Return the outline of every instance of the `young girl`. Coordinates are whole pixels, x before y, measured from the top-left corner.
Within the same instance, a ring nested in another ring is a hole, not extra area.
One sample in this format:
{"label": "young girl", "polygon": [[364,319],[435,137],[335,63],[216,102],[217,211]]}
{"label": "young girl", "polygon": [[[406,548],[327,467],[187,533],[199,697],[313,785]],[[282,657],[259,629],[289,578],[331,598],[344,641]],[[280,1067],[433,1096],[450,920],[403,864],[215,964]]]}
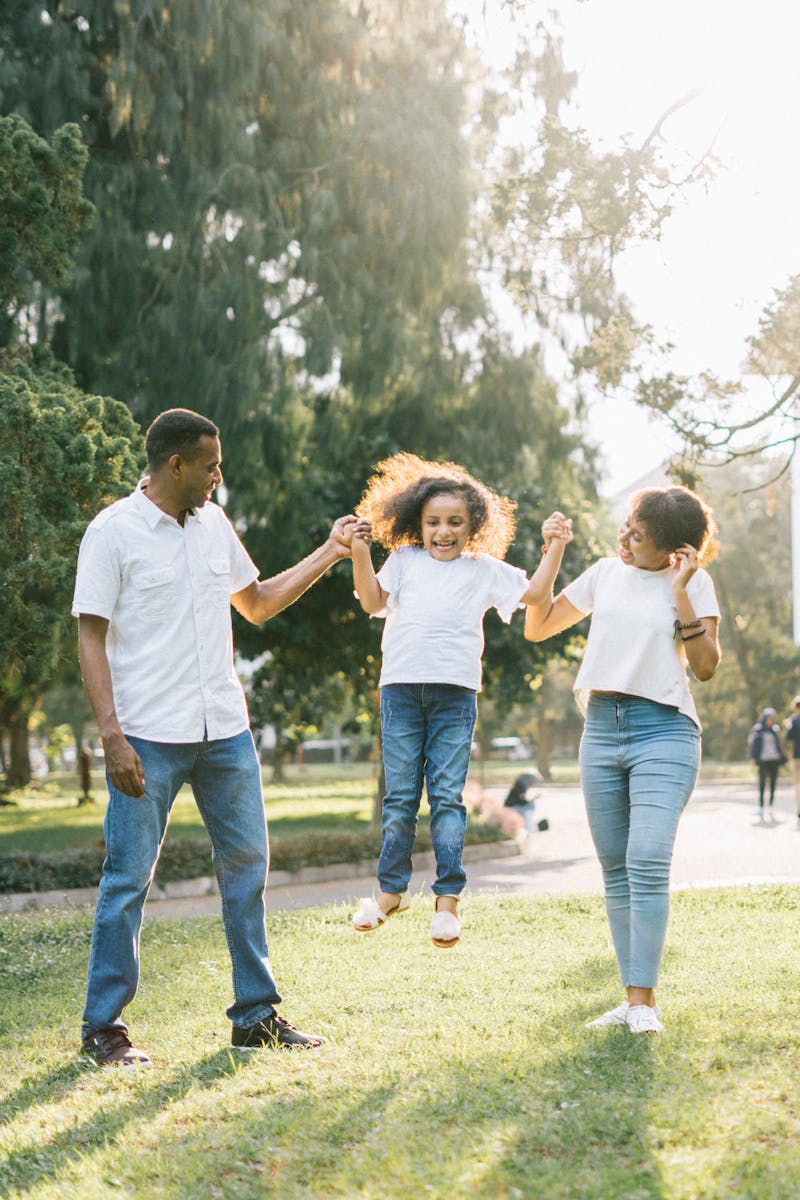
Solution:
{"label": "young girl", "polygon": [[[467,814],[462,799],[477,712],[476,694],[480,689],[484,613],[493,606],[506,623],[518,607],[543,600],[550,593],[566,544],[572,536],[569,522],[557,513],[543,524],[547,549],[533,579],[501,560],[515,530],[512,501],[497,495],[456,464],[428,462],[403,452],[379,464],[356,511],[359,520],[352,528],[352,553],[355,589],[365,612],[387,617],[382,641],[381,702],[382,739],[386,789],[382,817],[382,845],[377,874],[381,890],[377,899],[364,899],[354,917],[354,928],[362,933],[380,928],[390,916],[408,907],[405,896],[412,872],[412,852],[424,777],[431,813],[431,832],[437,867],[431,936],[436,947],[453,947],[461,937],[456,905],[467,880],[461,864]],[[392,552],[377,576],[371,562],[370,542],[373,537]]]}

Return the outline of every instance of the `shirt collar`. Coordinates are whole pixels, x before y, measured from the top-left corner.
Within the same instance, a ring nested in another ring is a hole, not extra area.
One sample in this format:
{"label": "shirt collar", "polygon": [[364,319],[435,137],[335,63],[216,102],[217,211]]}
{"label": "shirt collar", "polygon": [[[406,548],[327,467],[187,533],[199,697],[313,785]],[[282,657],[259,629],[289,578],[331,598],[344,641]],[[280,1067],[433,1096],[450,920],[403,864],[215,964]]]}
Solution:
{"label": "shirt collar", "polygon": [[146,475],[138,483],[133,496],[134,504],[151,529],[154,529],[161,519],[167,520],[177,524],[177,521],[149,499],[144,488],[150,478]]}

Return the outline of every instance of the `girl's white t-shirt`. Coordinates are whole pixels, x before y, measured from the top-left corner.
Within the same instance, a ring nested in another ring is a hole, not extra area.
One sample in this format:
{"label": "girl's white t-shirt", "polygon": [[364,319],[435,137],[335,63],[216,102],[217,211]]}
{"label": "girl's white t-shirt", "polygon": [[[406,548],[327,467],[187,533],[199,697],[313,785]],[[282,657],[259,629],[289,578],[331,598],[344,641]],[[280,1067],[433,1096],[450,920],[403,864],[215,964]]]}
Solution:
{"label": "girl's white t-shirt", "polygon": [[377,575],[381,588],[389,594],[386,609],[377,615],[387,618],[382,640],[383,660],[379,686],[396,683],[448,683],[479,691],[481,684],[481,658],[484,646],[483,617],[488,609],[494,607],[504,622],[509,622],[529,584],[524,571],[487,554],[465,555],[446,562],[437,561],[424,549],[405,545],[392,553]]}
{"label": "girl's white t-shirt", "polygon": [[[564,597],[578,610],[592,616],[585,653],[574,686],[580,704],[584,707],[588,692],[593,690],[621,692],[675,707],[700,725],[689,685],[685,652],[674,631],[677,612],[670,580],[671,566],[659,571],[648,571],[625,564],[618,557],[600,559],[563,590]],[[699,569],[688,582],[686,590],[696,617],[719,617],[719,609],[712,580],[705,570]]]}

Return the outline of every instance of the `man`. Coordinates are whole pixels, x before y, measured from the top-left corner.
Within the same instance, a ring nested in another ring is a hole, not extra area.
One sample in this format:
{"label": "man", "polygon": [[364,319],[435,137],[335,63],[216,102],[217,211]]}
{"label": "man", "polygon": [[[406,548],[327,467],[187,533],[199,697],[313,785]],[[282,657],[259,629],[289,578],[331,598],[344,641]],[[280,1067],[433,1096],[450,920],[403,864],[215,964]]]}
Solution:
{"label": "man", "polygon": [[793,761],[793,775],[794,791],[798,820],[800,820],[800,696],[795,696],[793,703],[793,715],[786,720],[784,724],[788,740],[792,747]]}
{"label": "man", "polygon": [[156,417],[145,437],[150,473],[132,494],[102,511],[89,525],[81,544],[72,612],[79,618],[79,654],[85,686],[96,716],[105,753],[109,798],[104,827],[107,852],[95,915],[82,1034],[82,1050],[103,1066],[152,1065],[147,1055],[132,1044],[121,1015],[136,993],[139,976],[139,943],[144,903],[154,874],[172,803],[181,785],[189,781],[210,836],[232,969],[234,1002],[228,1009],[234,1047],[317,1047],[322,1040],[302,1033],[276,1013],[280,1000],[268,958],[264,896],[269,856],[259,767],[242,689],[234,670],[230,605],[252,623],[261,623],[287,607],[349,551],[340,536],[352,517],[339,518],[326,542],[300,563],[264,582],[220,506],[208,502],[222,481],[219,429],[208,419],[186,409],[171,409]]}

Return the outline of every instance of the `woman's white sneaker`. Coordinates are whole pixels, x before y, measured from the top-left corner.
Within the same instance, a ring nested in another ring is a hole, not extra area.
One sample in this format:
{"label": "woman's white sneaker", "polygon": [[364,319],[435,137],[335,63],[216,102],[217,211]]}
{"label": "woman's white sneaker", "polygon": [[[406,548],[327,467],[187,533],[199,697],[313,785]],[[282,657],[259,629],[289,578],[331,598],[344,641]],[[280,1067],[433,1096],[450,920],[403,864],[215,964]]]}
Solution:
{"label": "woman's white sneaker", "polygon": [[663,1025],[659,1020],[660,1010],[656,1007],[650,1007],[646,1005],[629,1006],[626,1018],[627,1027],[632,1034],[658,1034],[663,1032]]}
{"label": "woman's white sneaker", "polygon": [[603,1028],[614,1025],[626,1025],[629,1008],[629,1003],[625,1001],[618,1006],[604,1013],[600,1016],[585,1023],[585,1028]]}

